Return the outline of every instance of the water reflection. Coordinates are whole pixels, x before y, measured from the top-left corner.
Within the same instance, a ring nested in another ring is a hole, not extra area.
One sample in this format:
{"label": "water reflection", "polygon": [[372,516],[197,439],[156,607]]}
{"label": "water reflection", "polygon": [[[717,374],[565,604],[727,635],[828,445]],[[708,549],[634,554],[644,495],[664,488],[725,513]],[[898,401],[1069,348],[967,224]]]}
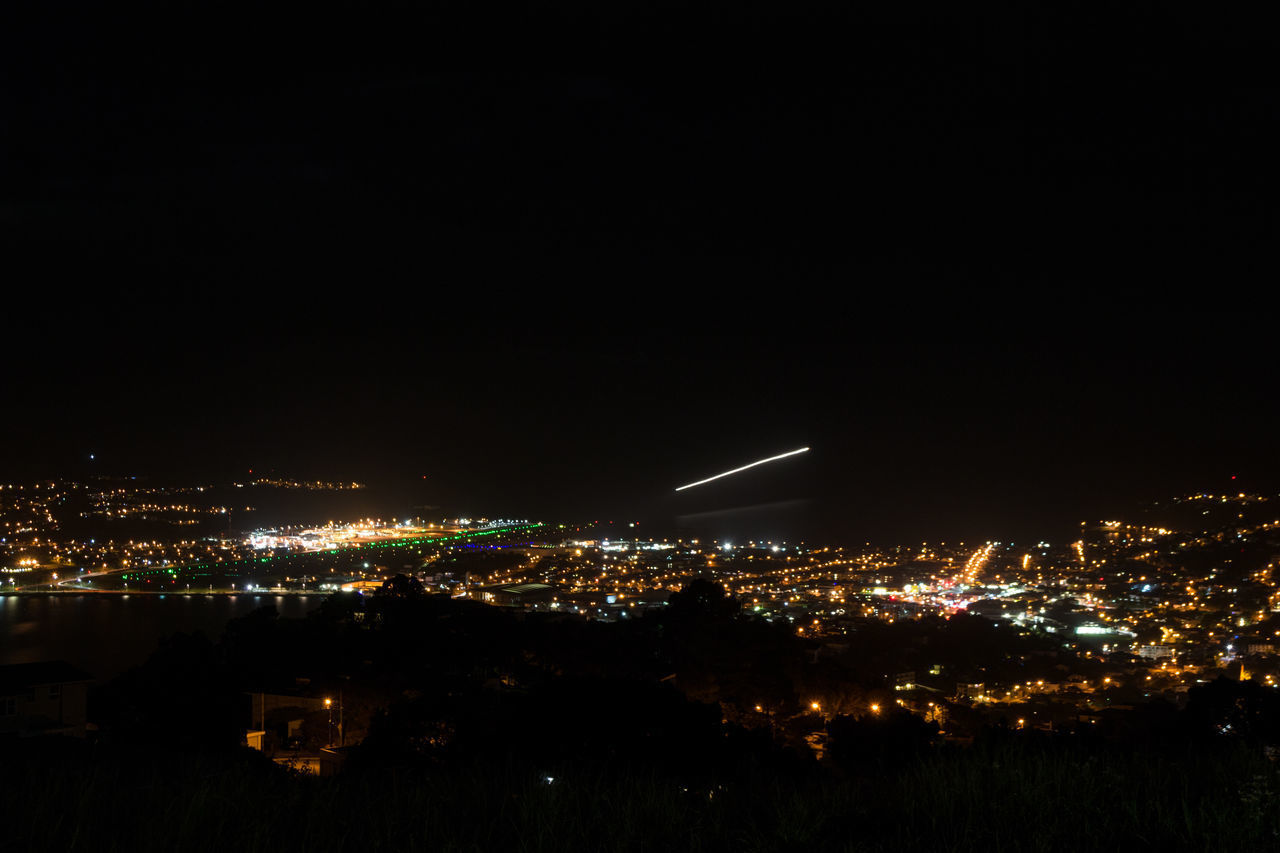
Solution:
{"label": "water reflection", "polygon": [[226,596],[214,595],[173,597],[157,596],[133,596],[127,595],[76,595],[0,596],[0,665],[55,659],[63,659],[93,674],[100,683],[145,660],[154,651],[160,638],[178,632],[203,631],[211,640],[219,637],[229,619],[243,616],[268,603],[275,607],[283,618],[298,618],[321,604],[319,596],[274,596],[271,602],[263,602],[260,596]]}

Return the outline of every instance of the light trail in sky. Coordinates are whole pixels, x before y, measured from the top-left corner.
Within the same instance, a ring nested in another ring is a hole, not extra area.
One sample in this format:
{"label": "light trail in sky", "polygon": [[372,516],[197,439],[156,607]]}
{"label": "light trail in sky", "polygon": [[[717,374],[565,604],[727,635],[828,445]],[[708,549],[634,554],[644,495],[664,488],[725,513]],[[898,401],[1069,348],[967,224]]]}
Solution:
{"label": "light trail in sky", "polygon": [[806,452],[810,449],[808,446],[792,451],[756,461],[743,466],[713,476],[705,479],[678,487],[674,490],[679,491],[700,485],[764,464]]}

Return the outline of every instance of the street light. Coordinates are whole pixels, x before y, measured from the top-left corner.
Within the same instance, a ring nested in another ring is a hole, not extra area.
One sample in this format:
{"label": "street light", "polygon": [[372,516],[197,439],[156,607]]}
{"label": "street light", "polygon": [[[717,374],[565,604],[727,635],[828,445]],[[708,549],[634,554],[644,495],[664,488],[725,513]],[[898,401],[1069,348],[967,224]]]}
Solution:
{"label": "street light", "polygon": [[333,719],[332,698],[324,698],[324,705],[328,713],[328,741],[327,746],[332,747],[333,743]]}

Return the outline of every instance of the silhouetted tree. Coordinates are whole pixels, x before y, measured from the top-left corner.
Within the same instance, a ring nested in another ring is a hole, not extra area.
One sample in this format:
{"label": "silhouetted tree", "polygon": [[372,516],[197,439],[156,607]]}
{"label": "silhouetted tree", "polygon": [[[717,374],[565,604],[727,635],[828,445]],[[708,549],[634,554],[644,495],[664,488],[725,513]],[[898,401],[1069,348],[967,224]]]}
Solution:
{"label": "silhouetted tree", "polygon": [[418,598],[424,594],[423,586],[417,578],[403,574],[398,574],[386,580],[376,594],[378,596],[402,598]]}
{"label": "silhouetted tree", "polygon": [[320,607],[313,611],[312,616],[316,619],[335,624],[345,623],[352,618],[353,614],[362,609],[363,604],[361,596],[354,592],[335,592],[325,598]]}
{"label": "silhouetted tree", "polygon": [[861,764],[876,763],[887,761],[897,762],[920,753],[935,742],[939,734],[939,726],[905,710],[899,709],[861,717],[837,716],[827,723],[828,736],[827,753],[835,764],[846,769],[851,769]]}
{"label": "silhouetted tree", "polygon": [[1201,736],[1218,735],[1274,743],[1280,740],[1280,699],[1271,688],[1267,688],[1253,681],[1238,681],[1220,676],[1212,682],[1189,690],[1185,714],[1192,732]]}
{"label": "silhouetted tree", "polygon": [[723,586],[704,579],[698,578],[689,582],[679,591],[671,595],[665,614],[674,620],[689,621],[718,621],[731,618],[741,610],[739,602],[727,594]]}
{"label": "silhouetted tree", "polygon": [[217,647],[199,632],[192,634],[178,633],[163,639],[148,661],[95,691],[92,712],[106,739],[121,743],[202,749],[228,749],[241,743],[241,694],[237,691],[234,675],[225,665]]}

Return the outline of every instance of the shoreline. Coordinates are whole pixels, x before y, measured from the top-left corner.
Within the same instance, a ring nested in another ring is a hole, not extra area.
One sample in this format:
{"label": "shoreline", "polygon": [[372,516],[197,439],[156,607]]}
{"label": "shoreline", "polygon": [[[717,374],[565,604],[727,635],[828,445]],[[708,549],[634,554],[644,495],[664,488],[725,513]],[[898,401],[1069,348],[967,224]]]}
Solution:
{"label": "shoreline", "polygon": [[241,595],[267,595],[280,596],[285,595],[305,597],[312,596],[330,596],[334,591],[275,589],[264,588],[251,591],[231,589],[158,591],[142,590],[102,590],[68,589],[0,591],[0,597],[90,595],[108,595],[127,596],[132,595],[165,597],[166,596],[216,596],[233,597]]}

